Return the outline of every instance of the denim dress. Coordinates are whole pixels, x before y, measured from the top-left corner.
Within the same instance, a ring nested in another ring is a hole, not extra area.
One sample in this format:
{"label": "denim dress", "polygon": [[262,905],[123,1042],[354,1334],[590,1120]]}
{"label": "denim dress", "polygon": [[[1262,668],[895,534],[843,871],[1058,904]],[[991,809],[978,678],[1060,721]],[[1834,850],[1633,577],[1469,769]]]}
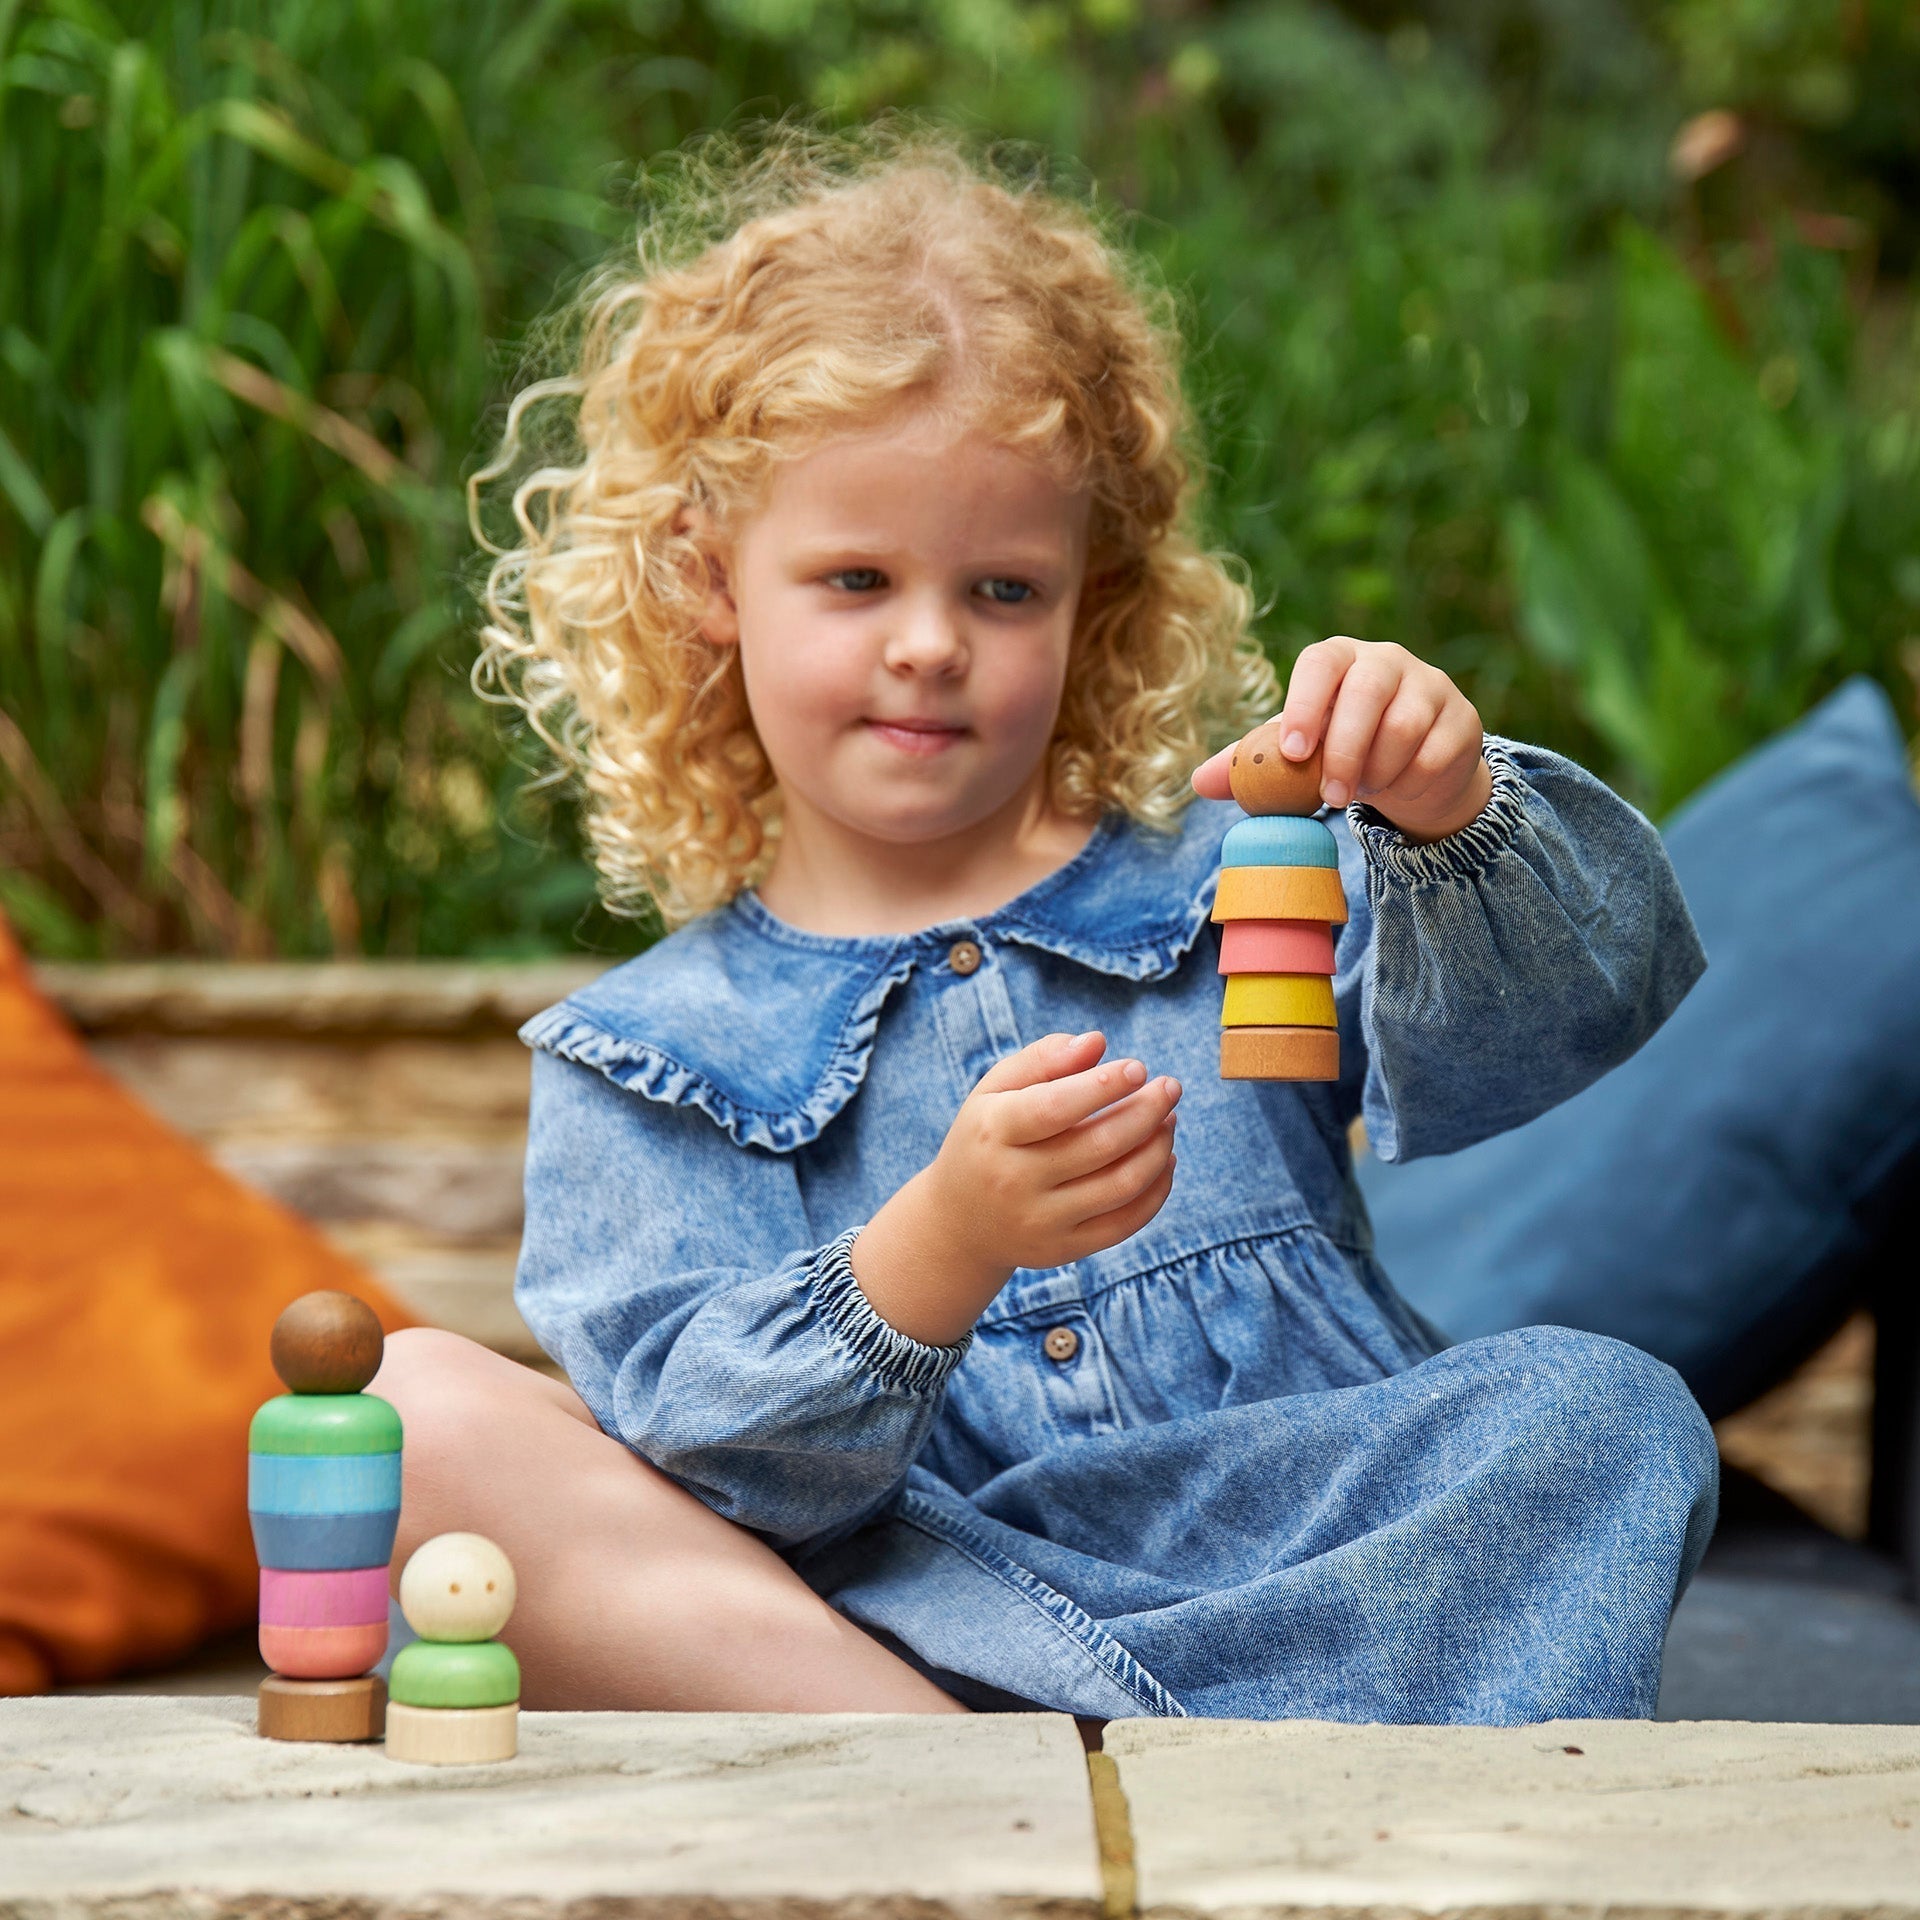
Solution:
{"label": "denim dress", "polygon": [[[776,1549],[833,1605],[969,1704],[1131,1715],[1498,1723],[1652,1712],[1668,1616],[1712,1529],[1716,1465],[1710,1431],[1676,1374],[1625,1344],[1539,1327],[1445,1348],[1380,1271],[1351,1167],[1351,1123],[1387,1161],[1451,1151],[1526,1120],[1585,1086],[1645,1041],[1705,964],[1660,841],[1644,819],[1578,766],[1542,750],[1490,739],[1493,800],[1467,829],[1422,847],[1361,806],[1335,824],[1351,918],[1336,947],[1342,1079],[1318,1085],[1220,1079],[1218,937],[1208,918],[1231,804],[1196,802],[1171,834],[1108,816],[1073,860],[997,911],[899,936],[828,938],[786,926],[749,891],[528,1023],[535,1054],[519,1308],[607,1433]],[[1068,1267],[1016,1271],[961,1344],[922,1345],[877,1316],[852,1276],[848,1249],[861,1224],[934,1156],[965,1095],[994,1062],[1047,1032],[1091,1030],[1185,1085],[1172,1196],[1141,1232]]]}

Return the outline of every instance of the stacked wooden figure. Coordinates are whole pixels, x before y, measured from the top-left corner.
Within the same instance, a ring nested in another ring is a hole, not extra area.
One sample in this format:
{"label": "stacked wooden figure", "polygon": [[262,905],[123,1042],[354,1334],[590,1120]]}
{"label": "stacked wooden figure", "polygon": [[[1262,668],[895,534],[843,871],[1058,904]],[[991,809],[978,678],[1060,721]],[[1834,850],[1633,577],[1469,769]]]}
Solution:
{"label": "stacked wooden figure", "polygon": [[513,1567],[497,1544],[476,1533],[453,1532],[428,1540],[411,1556],[401,1578],[399,1597],[403,1614],[420,1639],[400,1649],[391,1667],[386,1752],[391,1759],[428,1764],[464,1764],[511,1759],[516,1754],[520,1672],[513,1651],[491,1638],[504,1628],[516,1600]]}
{"label": "stacked wooden figure", "polygon": [[1288,762],[1280,752],[1280,723],[1274,720],[1243,739],[1230,762],[1231,795],[1251,817],[1230,827],[1222,848],[1223,869],[1211,919],[1222,925],[1220,971],[1226,978],[1222,1021],[1221,1072],[1224,1078],[1308,1081],[1338,1078],[1339,1045],[1333,988],[1334,928],[1348,919],[1334,834],[1314,814],[1320,804],[1322,761],[1318,750],[1305,762]]}
{"label": "stacked wooden figure", "polygon": [[388,1570],[401,1504],[402,1423],[391,1403],[361,1391],[379,1370],[384,1339],[376,1315],[353,1295],[327,1290],[304,1295],[281,1314],[272,1334],[271,1361],[290,1392],[260,1406],[250,1430],[249,1511],[261,1573],[259,1647],[272,1673],[259,1689],[259,1733],[278,1739],[348,1741],[379,1738],[384,1724],[385,1689],[368,1671],[383,1657],[388,1639]]}

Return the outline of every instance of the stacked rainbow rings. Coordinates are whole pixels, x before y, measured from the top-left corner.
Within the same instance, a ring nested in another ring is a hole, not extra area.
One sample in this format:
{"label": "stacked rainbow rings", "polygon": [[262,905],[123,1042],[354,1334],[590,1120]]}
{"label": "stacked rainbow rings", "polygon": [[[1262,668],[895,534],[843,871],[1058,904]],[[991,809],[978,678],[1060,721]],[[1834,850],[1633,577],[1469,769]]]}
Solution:
{"label": "stacked rainbow rings", "polygon": [[388,1572],[401,1506],[402,1421],[391,1404],[375,1395],[294,1393],[268,1400],[255,1414],[250,1434],[248,1507],[257,1557],[261,1567],[259,1644],[262,1658],[274,1672],[295,1679],[344,1679],[364,1674],[383,1657],[388,1637]]}
{"label": "stacked rainbow rings", "polygon": [[1337,1017],[1333,993],[1334,927],[1347,922],[1348,910],[1339,874],[1337,840],[1319,819],[1283,815],[1250,817],[1229,829],[1222,847],[1223,870],[1211,918],[1222,926],[1219,970],[1226,978],[1222,1020],[1221,1072],[1224,1078],[1334,1080],[1339,1072]]}

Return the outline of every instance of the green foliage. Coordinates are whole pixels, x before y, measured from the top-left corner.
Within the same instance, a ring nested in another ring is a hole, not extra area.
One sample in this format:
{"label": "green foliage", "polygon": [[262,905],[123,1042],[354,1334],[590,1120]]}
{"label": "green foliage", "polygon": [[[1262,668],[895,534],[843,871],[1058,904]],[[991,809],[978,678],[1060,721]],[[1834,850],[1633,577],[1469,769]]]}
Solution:
{"label": "green foliage", "polygon": [[[1920,138],[1884,87],[1919,58],[1901,6],[1455,0],[1417,10],[1251,0],[1196,7],[1127,0],[384,0],[52,0],[29,9],[0,3],[0,905],[39,953],[522,953],[640,941],[599,914],[562,798],[529,782],[530,754],[468,690],[470,550],[460,498],[534,317],[624,230],[625,182],[649,155],[744,113],[927,109],[1063,157],[1132,213],[1135,237],[1186,302],[1213,473],[1211,523],[1252,565],[1278,657],[1329,630],[1403,640],[1456,674],[1493,726],[1566,748],[1662,809],[1855,668],[1897,683],[1920,618],[1920,344],[1907,291],[1870,268],[1876,236],[1896,261]],[[1693,188],[1669,181],[1666,145],[1688,110],[1738,109],[1748,150]],[[1793,88],[1821,60],[1847,77],[1820,117]]]}
{"label": "green foliage", "polygon": [[495,813],[514,788],[491,727],[454,678],[461,614],[452,583],[467,546],[456,480],[494,382],[488,331],[610,231],[592,176],[614,156],[609,141],[547,149],[535,130],[575,115],[593,76],[568,73],[509,8],[405,5],[164,6],[143,30],[91,0],[66,0],[14,24],[0,97],[0,156],[11,182],[0,218],[0,484],[13,511],[0,530],[0,704],[17,724],[0,738],[18,797],[0,864],[24,870],[8,891],[36,945],[67,951],[177,947],[236,952],[441,949],[559,937],[583,890],[555,887],[534,845],[504,836]]}

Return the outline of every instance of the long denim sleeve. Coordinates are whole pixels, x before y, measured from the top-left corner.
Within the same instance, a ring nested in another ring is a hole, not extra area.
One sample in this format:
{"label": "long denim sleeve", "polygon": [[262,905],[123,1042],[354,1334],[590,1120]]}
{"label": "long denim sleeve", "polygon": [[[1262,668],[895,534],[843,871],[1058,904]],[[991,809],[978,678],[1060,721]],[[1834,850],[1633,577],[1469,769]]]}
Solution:
{"label": "long denim sleeve", "polygon": [[1353,916],[1339,943],[1336,991],[1342,1013],[1344,1090],[1363,1118],[1372,1150],[1386,1162],[1451,1152],[1524,1122],[1575,1094],[1636,1050],[1677,1005],[1706,965],[1696,931],[1658,835],[1646,819],[1578,765],[1541,749],[1490,739],[1493,798],[1478,820],[1443,842],[1416,845],[1364,805],[1348,810],[1354,838],[1342,835],[1343,872]]}
{"label": "long denim sleeve", "polygon": [[813,1248],[791,1158],[735,1147],[701,1112],[658,1105],[617,1088],[590,1068],[535,1054],[528,1173],[530,1205],[515,1300],[544,1349],[562,1364],[599,1424],[716,1510],[783,1547],[831,1536],[869,1516],[895,1493],[933,1424],[942,1384],[966,1349],[923,1346],[875,1314],[851,1275],[844,1238]]}

